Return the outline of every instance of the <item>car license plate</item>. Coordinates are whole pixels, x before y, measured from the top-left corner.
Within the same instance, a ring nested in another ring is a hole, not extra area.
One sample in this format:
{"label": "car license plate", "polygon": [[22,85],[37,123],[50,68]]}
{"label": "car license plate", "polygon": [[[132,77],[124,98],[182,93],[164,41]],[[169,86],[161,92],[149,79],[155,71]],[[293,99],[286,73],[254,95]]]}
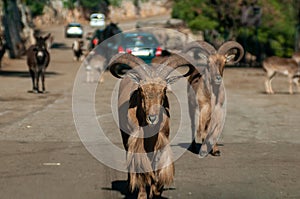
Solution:
{"label": "car license plate", "polygon": [[150,51],[148,50],[143,50],[139,51],[133,51],[132,54],[136,56],[149,56],[150,55]]}

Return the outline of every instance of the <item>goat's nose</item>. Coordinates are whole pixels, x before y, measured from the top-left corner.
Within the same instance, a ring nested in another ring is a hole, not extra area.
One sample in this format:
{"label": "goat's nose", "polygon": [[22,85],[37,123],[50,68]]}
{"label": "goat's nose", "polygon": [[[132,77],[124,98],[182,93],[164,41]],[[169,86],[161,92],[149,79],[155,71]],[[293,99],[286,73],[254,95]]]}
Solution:
{"label": "goat's nose", "polygon": [[222,80],[222,76],[221,75],[217,75],[215,78],[215,82],[219,84],[219,82],[220,84]]}
{"label": "goat's nose", "polygon": [[157,115],[149,115],[148,117],[149,121],[153,124],[155,123],[157,119]]}

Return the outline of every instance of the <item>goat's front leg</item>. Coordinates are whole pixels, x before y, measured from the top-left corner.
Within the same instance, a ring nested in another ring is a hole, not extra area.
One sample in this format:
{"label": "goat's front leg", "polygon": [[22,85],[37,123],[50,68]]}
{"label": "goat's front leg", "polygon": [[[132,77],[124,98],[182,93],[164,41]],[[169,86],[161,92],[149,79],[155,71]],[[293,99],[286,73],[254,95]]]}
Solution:
{"label": "goat's front leg", "polygon": [[145,186],[140,186],[139,188],[138,199],[147,199],[147,194]]}
{"label": "goat's front leg", "polygon": [[299,76],[298,78],[294,78],[293,81],[297,87],[298,92],[300,92],[300,82],[299,84],[300,79]]}
{"label": "goat's front leg", "polygon": [[267,71],[267,76],[265,82],[266,92],[269,94],[274,94],[274,91],[273,91],[271,83],[273,79],[276,74],[276,72],[269,71],[268,73]]}
{"label": "goat's front leg", "polygon": [[289,77],[289,93],[292,94],[293,94],[293,78],[291,77]]}
{"label": "goat's front leg", "polygon": [[150,189],[150,193],[149,198],[161,198],[162,193],[163,189],[163,186],[160,186],[156,184],[152,184]]}

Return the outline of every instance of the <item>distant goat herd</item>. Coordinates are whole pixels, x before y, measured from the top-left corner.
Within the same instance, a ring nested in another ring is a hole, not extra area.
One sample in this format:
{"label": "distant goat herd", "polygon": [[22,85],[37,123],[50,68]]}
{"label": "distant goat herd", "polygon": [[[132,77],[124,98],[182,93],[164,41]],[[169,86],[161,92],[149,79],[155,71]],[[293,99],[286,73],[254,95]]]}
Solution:
{"label": "distant goat herd", "polygon": [[[164,186],[173,182],[175,172],[169,138],[170,132],[170,108],[167,93],[168,85],[175,83],[178,79],[187,77],[187,83],[189,113],[191,121],[192,137],[191,150],[198,153],[202,157],[206,157],[209,153],[215,156],[220,156],[220,151],[216,143],[223,129],[226,112],[226,98],[223,77],[225,64],[229,63],[233,64],[239,62],[244,54],[243,46],[233,41],[226,42],[217,49],[205,41],[195,41],[186,45],[181,53],[167,53],[163,56],[154,59],[151,64],[147,64],[141,59],[129,53],[118,54],[113,56],[108,63],[108,68],[113,76],[122,79],[119,88],[118,104],[119,126],[124,147],[127,153],[128,182],[131,191],[138,189],[138,199],[147,198],[146,186],[150,188],[149,197],[159,197],[162,193]],[[27,62],[32,80],[32,88],[34,93],[45,92],[45,72],[50,60],[50,55],[47,49],[46,41],[50,38],[50,33],[44,37],[36,36],[36,43],[27,50]],[[265,89],[268,94],[274,93],[271,82],[276,73],[281,73],[287,75],[289,79],[289,93],[293,93],[292,84],[295,83],[299,88],[300,68],[299,70],[300,53],[295,53],[292,58],[269,57],[263,61],[263,67],[266,72]],[[73,44],[74,60],[79,60],[83,58],[84,54],[82,50],[83,44],[80,40],[76,40]],[[95,55],[94,62],[88,61],[88,65],[97,65],[105,61],[102,56]],[[122,73],[117,69],[121,65],[126,65],[131,68],[126,74]],[[179,75],[172,75],[175,70],[183,67],[187,68],[186,73]],[[199,139],[202,144],[198,152],[195,141]],[[2,51],[2,43],[0,43],[0,56],[3,56]],[[39,81],[41,77],[42,89],[39,88]]]}

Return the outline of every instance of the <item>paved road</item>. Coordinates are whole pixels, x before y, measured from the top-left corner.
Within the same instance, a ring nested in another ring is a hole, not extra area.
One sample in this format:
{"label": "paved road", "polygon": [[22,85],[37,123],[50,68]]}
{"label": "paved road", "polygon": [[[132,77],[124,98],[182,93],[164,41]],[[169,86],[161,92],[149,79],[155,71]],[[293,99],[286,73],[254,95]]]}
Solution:
{"label": "paved road", "polygon": [[[127,174],[108,167],[100,162],[88,152],[80,140],[74,123],[72,111],[72,92],[75,78],[81,63],[72,61],[72,53],[70,48],[72,39],[63,39],[63,27],[48,27],[44,30],[52,32],[55,36],[55,47],[51,51],[51,60],[46,79],[47,94],[34,94],[26,92],[31,89],[31,81],[28,76],[25,58],[18,60],[4,60],[3,69],[0,73],[0,187],[1,198],[44,199],[83,199],[136,198],[126,191],[126,182]],[[200,160],[197,155],[187,151],[175,162],[175,182],[163,192],[163,196],[167,198],[189,198],[193,199],[226,198],[264,199],[269,198],[300,198],[300,152],[299,93],[291,96],[286,93],[288,88],[286,79],[282,76],[274,80],[274,90],[279,92],[275,95],[267,96],[263,91],[263,71],[259,69],[239,68],[227,68],[225,74],[225,84],[227,89],[228,103],[228,110],[225,128],[220,140],[221,157],[209,157]],[[98,85],[96,93],[96,115],[108,138],[117,146],[121,146],[121,139],[112,118],[110,108],[111,92],[117,80],[105,72],[105,83]],[[175,110],[172,114],[172,128],[176,130],[178,122],[178,114]],[[171,99],[171,109],[179,106],[174,95]],[[181,142],[172,148],[184,148],[189,142]],[[187,141],[190,138],[188,125],[184,127]],[[111,151],[106,151],[109,156]]]}

